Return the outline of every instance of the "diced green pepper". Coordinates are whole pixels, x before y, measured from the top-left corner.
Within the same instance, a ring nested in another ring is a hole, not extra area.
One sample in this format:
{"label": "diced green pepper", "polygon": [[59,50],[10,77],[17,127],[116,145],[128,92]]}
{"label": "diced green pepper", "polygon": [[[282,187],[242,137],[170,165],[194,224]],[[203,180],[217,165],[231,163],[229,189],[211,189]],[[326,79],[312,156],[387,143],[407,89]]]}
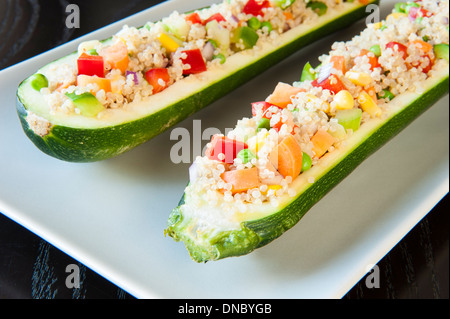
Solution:
{"label": "diced green pepper", "polygon": [[74,93],[67,93],[65,94],[75,105],[80,111],[81,115],[89,117],[95,117],[99,113],[105,109],[105,108],[92,93],[87,92],[82,94],[78,95]]}
{"label": "diced green pepper", "polygon": [[308,81],[314,81],[316,78],[316,73],[309,62],[307,62],[304,67],[301,76],[301,82]]}
{"label": "diced green pepper", "polygon": [[31,85],[34,90],[39,91],[43,88],[48,87],[48,81],[44,74],[38,73],[34,75],[33,75],[31,79]]}
{"label": "diced green pepper", "polygon": [[318,1],[312,1],[307,4],[307,8],[311,8],[314,12],[320,16],[326,14],[328,8],[327,5],[322,2]]}
{"label": "diced green pepper", "polygon": [[438,44],[434,45],[434,52],[437,58],[441,59],[445,59],[448,63],[449,61],[449,45],[444,43],[440,44]]}
{"label": "diced green pepper", "polygon": [[243,149],[237,154],[237,158],[241,160],[243,164],[246,164],[252,161],[252,160],[257,158],[256,156],[251,150],[247,149]]}
{"label": "diced green pepper", "polygon": [[256,45],[257,41],[258,41],[259,37],[255,30],[247,26],[242,26],[240,27],[239,27],[233,31],[231,39],[233,43],[238,44],[238,43],[242,43],[244,47],[244,49],[249,49]]}

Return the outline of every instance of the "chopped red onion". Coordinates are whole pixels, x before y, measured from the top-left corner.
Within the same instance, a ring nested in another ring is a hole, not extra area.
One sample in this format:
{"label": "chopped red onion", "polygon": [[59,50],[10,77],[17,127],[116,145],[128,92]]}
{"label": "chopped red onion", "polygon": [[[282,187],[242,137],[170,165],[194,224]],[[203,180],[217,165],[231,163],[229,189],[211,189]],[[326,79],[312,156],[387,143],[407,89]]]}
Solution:
{"label": "chopped red onion", "polygon": [[231,15],[231,17],[235,22],[239,23],[240,22],[238,18],[234,15]]}
{"label": "chopped red onion", "polygon": [[126,76],[127,78],[130,74],[133,75],[133,80],[136,86],[137,85],[139,84],[139,80],[136,72],[128,71],[126,71]]}
{"label": "chopped red onion", "polygon": [[320,69],[317,81],[318,84],[322,83],[324,81],[331,75],[331,71],[333,67],[333,63],[329,63],[324,65],[320,68]]}
{"label": "chopped red onion", "polygon": [[215,49],[213,44],[212,43],[208,41],[203,48],[202,53],[202,54],[206,61],[211,61],[213,58]]}

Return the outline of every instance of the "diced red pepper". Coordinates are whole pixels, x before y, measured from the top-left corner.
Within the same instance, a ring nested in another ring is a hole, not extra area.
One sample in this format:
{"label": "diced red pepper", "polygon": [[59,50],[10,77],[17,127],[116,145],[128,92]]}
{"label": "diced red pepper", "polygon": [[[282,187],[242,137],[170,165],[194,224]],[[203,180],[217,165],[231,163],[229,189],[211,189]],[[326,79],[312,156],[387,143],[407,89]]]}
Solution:
{"label": "diced red pepper", "polygon": [[167,68],[155,68],[148,70],[145,74],[146,80],[153,88],[153,92],[151,93],[155,94],[164,90],[168,85],[170,81],[170,76]]}
{"label": "diced red pepper", "polygon": [[275,105],[265,101],[260,101],[262,102],[256,102],[252,103],[252,112],[253,116],[256,116],[257,111],[257,108],[262,107],[262,111],[263,113],[262,117],[268,119],[272,118],[272,114],[268,109],[273,106],[277,108],[277,110],[282,110]]}
{"label": "diced red pepper", "polygon": [[325,80],[319,83],[317,79],[312,82],[311,81],[312,86],[319,87],[323,87],[321,88],[325,90],[329,90],[335,94],[342,90],[345,90],[346,88],[345,86],[339,78],[333,74],[332,74]]}
{"label": "diced red pepper", "polygon": [[246,4],[243,9],[243,13],[246,14],[250,14],[254,16],[259,16],[257,15],[263,16],[263,14],[264,14],[262,9],[265,8],[271,7],[270,2],[266,0],[262,1],[253,0],[249,0]]}
{"label": "diced red pepper", "polygon": [[226,20],[221,13],[218,13],[214,14],[204,21],[203,20],[203,25],[205,25],[209,22],[215,20],[220,23],[220,22],[225,21],[226,21]]}
{"label": "diced red pepper", "polygon": [[233,164],[234,160],[239,152],[244,149],[246,149],[249,147],[245,143],[223,136],[213,135],[211,142],[211,146],[206,150],[205,154],[209,159],[218,161],[229,164]]}
{"label": "diced red pepper", "polygon": [[388,43],[387,42],[386,49],[390,47],[393,51],[401,53],[403,59],[406,59],[408,55],[407,52],[407,46],[404,45],[400,43],[393,41]]}
{"label": "diced red pepper", "polygon": [[78,71],[78,75],[84,75],[93,76],[95,75],[99,77],[104,77],[104,61],[102,56],[97,56],[89,55],[85,53],[82,53],[77,60]]}
{"label": "diced red pepper", "polygon": [[375,68],[380,67],[382,66],[379,64],[378,57],[373,54],[374,53],[369,54],[371,51],[363,49],[362,49],[360,53],[360,56],[367,56],[369,60],[369,64],[371,65],[371,70],[373,71]]}
{"label": "diced red pepper", "polygon": [[197,12],[195,12],[190,14],[185,17],[185,20],[191,22],[193,24],[202,24],[202,20]]}
{"label": "diced red pepper", "polygon": [[189,67],[191,68],[183,70],[183,74],[186,75],[199,73],[203,72],[207,70],[205,61],[200,50],[201,49],[194,49],[192,50],[188,50],[182,51],[182,55],[186,54],[186,57],[182,57],[181,59],[183,63],[183,64],[187,64],[191,66]]}

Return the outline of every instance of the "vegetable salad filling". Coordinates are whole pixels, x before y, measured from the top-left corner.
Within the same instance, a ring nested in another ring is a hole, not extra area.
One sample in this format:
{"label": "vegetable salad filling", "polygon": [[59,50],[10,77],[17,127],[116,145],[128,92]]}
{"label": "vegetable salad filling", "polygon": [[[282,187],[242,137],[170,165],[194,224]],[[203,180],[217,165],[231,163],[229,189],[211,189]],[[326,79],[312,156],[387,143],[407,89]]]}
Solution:
{"label": "vegetable salad filling", "polygon": [[35,76],[33,80],[33,87],[44,95],[52,113],[62,112],[90,117],[101,117],[107,109],[125,108],[130,102],[138,102],[147,97],[161,92],[174,83],[188,76],[194,76],[218,67],[225,63],[228,57],[239,52],[256,50],[266,41],[271,42],[281,34],[303,23],[312,23],[330,8],[337,8],[343,5],[344,0],[326,0],[314,1],[292,0],[225,0],[220,4],[215,4],[210,7],[185,14],[174,12],[168,17],[154,23],[149,22],[142,28],[125,26],[107,42],[89,41],[80,43],[76,60],[53,68]]}
{"label": "vegetable salad filling", "polygon": [[[292,85],[280,83],[266,100],[252,103],[252,117],[239,120],[235,128],[225,136],[216,134],[207,146],[205,155],[196,159],[190,169],[190,182],[185,192],[191,207],[181,207],[191,210],[206,204],[210,207],[217,207],[219,212],[247,212],[253,204],[270,203],[277,208],[281,196],[297,196],[292,182],[321,161],[324,156],[339,149],[353,133],[371,119],[384,117],[390,107],[390,101],[406,91],[421,93],[423,81],[442,69],[448,69],[449,53],[448,1],[425,0],[397,4],[394,11],[384,21],[370,25],[351,41],[334,43],[329,54],[321,56],[319,66],[313,68],[309,62],[304,67],[300,81]],[[307,182],[314,183],[312,178]]]}

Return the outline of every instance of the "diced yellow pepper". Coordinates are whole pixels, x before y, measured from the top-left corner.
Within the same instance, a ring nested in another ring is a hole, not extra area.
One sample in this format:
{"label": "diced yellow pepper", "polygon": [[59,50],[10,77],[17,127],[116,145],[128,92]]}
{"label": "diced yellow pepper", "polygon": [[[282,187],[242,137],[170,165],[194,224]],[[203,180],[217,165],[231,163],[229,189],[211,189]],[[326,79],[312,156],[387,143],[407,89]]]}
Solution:
{"label": "diced yellow pepper", "polygon": [[367,112],[371,117],[376,117],[380,115],[381,115],[381,110],[378,106],[377,104],[372,98],[366,91],[362,91],[359,95],[357,99],[363,111]]}
{"label": "diced yellow pepper", "polygon": [[360,72],[348,71],[345,76],[353,83],[360,86],[365,86],[371,83],[371,77],[369,74],[362,72]]}
{"label": "diced yellow pepper", "polygon": [[263,192],[261,192],[265,195],[270,191],[268,190],[273,190],[275,194],[278,190],[282,189],[282,186],[280,185],[268,185],[267,187],[267,191]]}
{"label": "diced yellow pepper", "polygon": [[306,95],[307,99],[307,102],[320,102],[320,103],[322,106],[322,111],[325,111],[323,112],[328,113],[330,110],[330,105],[328,102],[324,101],[321,99],[312,94],[308,94]]}
{"label": "diced yellow pepper", "polygon": [[258,153],[262,148],[265,144],[266,139],[269,133],[267,132],[262,133],[262,132],[254,136],[247,141],[248,148],[255,154],[259,154]]}
{"label": "diced yellow pepper", "polygon": [[374,27],[376,31],[377,30],[381,28],[382,26],[382,22],[376,22],[378,23],[374,23]]}
{"label": "diced yellow pepper", "polygon": [[408,17],[409,16],[405,13],[397,12],[396,12],[389,14],[386,18],[387,21],[390,17],[391,18],[395,20],[397,20],[404,17]]}
{"label": "diced yellow pepper", "polygon": [[163,47],[165,48],[168,53],[172,53],[176,51],[179,47],[179,44],[171,37],[165,33],[161,33],[158,37],[158,39]]}
{"label": "diced yellow pepper", "polygon": [[345,90],[340,90],[334,97],[334,101],[336,104],[336,109],[341,110],[352,109],[354,106],[354,101],[353,97],[349,91]]}
{"label": "diced yellow pepper", "polygon": [[122,94],[122,90],[123,84],[124,81],[122,76],[119,74],[111,78],[111,92],[114,93]]}

